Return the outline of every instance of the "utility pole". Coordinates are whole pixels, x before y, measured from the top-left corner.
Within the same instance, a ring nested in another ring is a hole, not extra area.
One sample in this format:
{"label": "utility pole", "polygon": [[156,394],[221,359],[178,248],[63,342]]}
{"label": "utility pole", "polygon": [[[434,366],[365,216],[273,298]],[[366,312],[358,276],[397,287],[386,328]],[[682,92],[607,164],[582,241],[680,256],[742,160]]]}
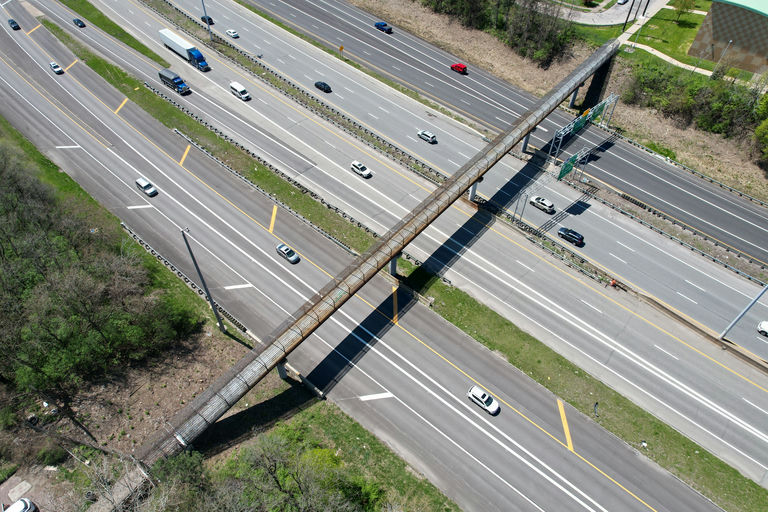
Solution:
{"label": "utility pole", "polygon": [[210,23],[208,23],[208,17],[205,6],[204,1],[205,0],[201,0],[204,16],[205,22],[208,29],[210,39],[213,41],[212,31],[211,30]]}
{"label": "utility pole", "polygon": [[[626,30],[626,26],[627,24],[633,8],[635,0],[633,0],[628,11],[628,13],[623,26],[622,28],[622,32],[624,32]],[[641,1],[643,0],[639,0]]]}

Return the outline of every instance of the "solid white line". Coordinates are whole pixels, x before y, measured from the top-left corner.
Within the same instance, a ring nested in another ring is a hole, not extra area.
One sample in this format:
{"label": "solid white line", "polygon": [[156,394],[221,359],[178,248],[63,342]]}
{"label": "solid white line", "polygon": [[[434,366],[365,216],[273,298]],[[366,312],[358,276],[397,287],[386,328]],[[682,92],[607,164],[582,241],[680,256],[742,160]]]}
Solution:
{"label": "solid white line", "polygon": [[636,252],[636,250],[630,247],[619,241],[616,242],[616,243],[624,247],[632,252]]}
{"label": "solid white line", "polygon": [[697,302],[690,298],[684,295],[678,291],[677,294],[686,299],[690,301],[695,304],[699,304]]}
{"label": "solid white line", "polygon": [[703,292],[705,292],[707,291],[703,288],[697,285],[686,279],[685,282],[698,289]]}
{"label": "solid white line", "polygon": [[758,406],[754,404],[746,398],[742,397],[742,399],[746,402],[759,410],[765,414],[768,415],[768,411],[765,410]]}
{"label": "solid white line", "polygon": [[673,355],[667,351],[657,345],[654,344],[654,347],[668,355],[676,360],[679,360],[679,358]]}
{"label": "solid white line", "polygon": [[247,283],[249,284],[242,284],[236,285],[224,286],[225,291],[226,290],[230,290],[248,288],[252,288],[254,284]]}
{"label": "solid white line", "polygon": [[127,209],[132,210],[132,209],[136,209],[153,208],[154,206],[150,204],[144,204],[146,205],[142,205],[128,206]]}
{"label": "solid white line", "polygon": [[628,263],[624,260],[620,258],[614,254],[609,252],[609,256],[610,255],[621,262],[625,264],[627,264]]}
{"label": "solid white line", "polygon": [[76,149],[81,147],[78,145],[68,145],[66,146],[55,146],[56,149]]}
{"label": "solid white line", "polygon": [[516,260],[517,263],[521,266],[525,268],[531,272],[536,272],[532,268],[526,265],[521,262],[519,261],[521,260]]}
{"label": "solid white line", "polygon": [[358,397],[360,401],[366,401],[390,398],[394,397],[394,395],[390,392],[383,392],[385,393],[372,394]]}
{"label": "solid white line", "polygon": [[580,301],[589,307],[598,312],[602,314],[602,311],[596,307],[590,304],[582,299],[579,299]]}

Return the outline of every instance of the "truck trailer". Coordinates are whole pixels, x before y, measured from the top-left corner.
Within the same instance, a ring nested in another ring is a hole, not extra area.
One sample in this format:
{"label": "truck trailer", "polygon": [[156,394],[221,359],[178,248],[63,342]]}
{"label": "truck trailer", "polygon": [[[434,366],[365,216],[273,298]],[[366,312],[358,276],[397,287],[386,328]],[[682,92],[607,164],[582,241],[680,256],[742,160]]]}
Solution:
{"label": "truck trailer", "polygon": [[174,90],[181,95],[191,92],[189,87],[178,74],[169,69],[163,69],[159,71],[159,78],[164,84]]}
{"label": "truck trailer", "polygon": [[191,64],[202,71],[209,71],[210,67],[205,60],[201,52],[194,45],[175,33],[167,29],[161,29],[159,32],[160,37],[165,46],[184,58]]}

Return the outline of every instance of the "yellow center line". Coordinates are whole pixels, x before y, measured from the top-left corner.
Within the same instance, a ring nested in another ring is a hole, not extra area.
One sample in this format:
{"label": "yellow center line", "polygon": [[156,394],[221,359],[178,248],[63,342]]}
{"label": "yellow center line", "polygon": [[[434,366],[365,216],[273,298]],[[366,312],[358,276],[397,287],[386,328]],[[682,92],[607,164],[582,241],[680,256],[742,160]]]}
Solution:
{"label": "yellow center line", "polygon": [[39,24],[32,29],[25,33],[28,35],[29,35],[36,30],[41,27],[41,24]]}
{"label": "yellow center line", "polygon": [[563,425],[564,433],[568,450],[572,452],[574,451],[568,423],[565,412],[564,405],[561,399],[557,399],[558,408],[560,413],[561,419]]}
{"label": "yellow center line", "polygon": [[273,230],[276,217],[277,211],[278,210],[277,205],[273,205],[273,209],[270,224],[268,229],[269,233],[273,233]]}
{"label": "yellow center line", "polygon": [[190,150],[191,146],[192,145],[188,144],[179,162],[179,165],[183,166],[185,160]]}
{"label": "yellow center line", "polygon": [[126,103],[127,103],[128,99],[127,96],[122,102],[119,107],[115,110],[114,111],[115,114],[118,114],[119,112]]}
{"label": "yellow center line", "polygon": [[392,322],[397,325],[398,323],[398,302],[397,291],[398,287],[396,286],[392,286],[393,308],[393,313]]}

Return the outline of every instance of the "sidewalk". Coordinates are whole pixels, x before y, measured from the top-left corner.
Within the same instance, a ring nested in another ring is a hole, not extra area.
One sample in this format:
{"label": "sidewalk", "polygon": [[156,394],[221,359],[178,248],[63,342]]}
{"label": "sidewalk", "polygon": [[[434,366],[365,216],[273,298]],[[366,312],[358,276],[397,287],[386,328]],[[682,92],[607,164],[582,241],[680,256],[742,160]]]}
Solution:
{"label": "sidewalk", "polygon": [[[629,0],[626,4],[622,5],[615,4],[607,10],[599,12],[594,11],[590,12],[584,12],[571,10],[571,20],[577,23],[592,25],[610,25],[623,24],[627,18],[631,6],[633,11],[629,17],[629,23],[633,20],[636,13],[639,21],[644,9],[647,18],[650,18],[667,5],[668,0],[651,0],[646,10],[645,2],[648,0],[636,0],[632,8],[632,0]],[[642,4],[637,14],[639,1]]]}

